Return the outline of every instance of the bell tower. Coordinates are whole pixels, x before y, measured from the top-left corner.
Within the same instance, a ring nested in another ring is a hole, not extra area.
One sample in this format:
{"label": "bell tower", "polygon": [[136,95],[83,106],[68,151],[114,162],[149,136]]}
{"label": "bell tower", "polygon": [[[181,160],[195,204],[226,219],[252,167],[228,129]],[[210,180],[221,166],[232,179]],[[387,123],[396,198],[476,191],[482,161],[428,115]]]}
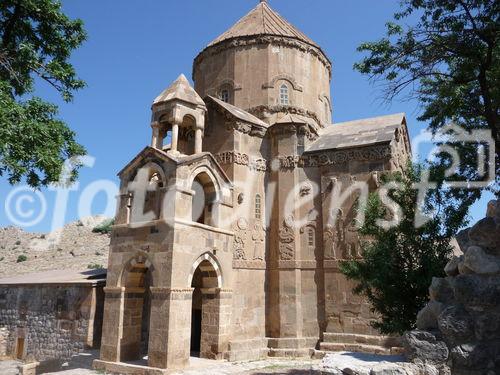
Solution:
{"label": "bell tower", "polygon": [[[152,136],[151,147],[163,150],[164,148],[170,153],[187,155],[198,154],[202,152],[202,140],[204,131],[206,107],[204,102],[201,98],[191,86],[185,76],[181,74],[174,83],[160,94],[154,101],[152,107]],[[171,141],[170,146],[164,144],[164,140],[168,135]]]}

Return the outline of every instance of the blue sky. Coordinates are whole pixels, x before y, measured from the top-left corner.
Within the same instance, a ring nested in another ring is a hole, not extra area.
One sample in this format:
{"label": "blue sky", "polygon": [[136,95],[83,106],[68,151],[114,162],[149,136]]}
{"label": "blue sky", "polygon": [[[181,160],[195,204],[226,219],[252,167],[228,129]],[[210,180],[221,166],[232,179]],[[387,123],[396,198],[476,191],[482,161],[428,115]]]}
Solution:
{"label": "blue sky", "polygon": [[[89,192],[95,180],[108,180],[117,184],[116,173],[150,142],[150,107],[153,99],[181,73],[191,78],[192,60],[208,43],[227,29],[257,4],[258,0],[187,0],[183,1],[137,0],[107,0],[73,1],[65,0],[64,11],[71,17],[84,19],[89,40],[73,54],[72,60],[79,74],[88,84],[87,88],[77,93],[72,103],[64,103],[52,89],[43,83],[38,86],[37,94],[60,105],[60,115],[78,135],[78,140],[87,148],[89,155],[95,158],[94,167],[82,169],[78,187],[69,192],[67,210],[59,211],[54,222],[56,192],[46,189],[40,191],[46,200],[46,214],[39,223],[27,229],[34,231],[45,231],[77,218],[78,206],[81,201],[90,207],[93,214],[103,213],[106,209],[106,193],[100,192],[91,203],[85,201],[84,191]],[[269,0],[270,5],[282,15],[320,45],[333,62],[332,97],[334,108],[334,121],[338,122],[398,112],[406,112],[411,136],[417,135],[426,125],[417,121],[418,107],[417,102],[395,101],[389,106],[381,103],[379,90],[369,84],[368,79],[352,69],[353,64],[362,57],[355,49],[361,42],[373,40],[384,35],[384,25],[398,9],[398,0],[313,0]],[[472,220],[477,220],[484,215],[489,196],[484,198],[471,209]],[[0,226],[14,224],[5,209],[0,211]],[[24,212],[40,210],[40,205],[25,200],[22,204]],[[7,198],[12,189],[3,178],[0,183],[0,194]],[[107,207],[107,214],[113,214],[115,205],[112,201]]]}

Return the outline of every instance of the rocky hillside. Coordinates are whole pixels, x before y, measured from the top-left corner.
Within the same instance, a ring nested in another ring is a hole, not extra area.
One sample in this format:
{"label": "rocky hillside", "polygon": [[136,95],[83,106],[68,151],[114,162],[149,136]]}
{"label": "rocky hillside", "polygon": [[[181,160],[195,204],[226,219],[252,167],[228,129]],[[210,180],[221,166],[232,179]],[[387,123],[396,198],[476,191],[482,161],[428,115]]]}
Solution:
{"label": "rocky hillside", "polygon": [[110,239],[108,234],[94,233],[92,230],[104,222],[106,218],[98,216],[84,219],[68,224],[60,230],[45,234],[31,233],[15,227],[0,228],[0,278],[41,271],[70,269],[83,270],[90,268],[107,267],[108,249]]}

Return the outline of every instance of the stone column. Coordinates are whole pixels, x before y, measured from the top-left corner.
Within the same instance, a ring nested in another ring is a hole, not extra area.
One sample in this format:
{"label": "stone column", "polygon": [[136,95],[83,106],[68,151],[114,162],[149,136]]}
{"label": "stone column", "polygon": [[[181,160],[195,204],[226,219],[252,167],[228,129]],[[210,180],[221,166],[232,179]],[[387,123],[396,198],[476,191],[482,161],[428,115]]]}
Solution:
{"label": "stone column", "polygon": [[124,288],[120,287],[104,287],[105,297],[103,323],[100,357],[102,361],[116,362],[120,362],[120,340],[122,332],[124,291]]}
{"label": "stone column", "polygon": [[196,128],[195,133],[195,154],[198,154],[202,152],[202,129],[200,128]]}
{"label": "stone column", "polygon": [[202,289],[202,317],[201,340],[200,357],[209,359],[220,360],[224,358],[224,353],[228,350],[231,309],[232,290],[216,289]]}
{"label": "stone column", "polygon": [[180,126],[176,123],[175,122],[172,126],[172,132],[171,147],[171,151],[175,153],[176,151],[177,153],[178,145],[179,127]]}
{"label": "stone column", "polygon": [[158,149],[162,149],[163,145],[163,138],[161,137],[160,124],[161,123],[154,121],[151,125],[153,131],[152,132],[152,136],[151,147]]}
{"label": "stone column", "polygon": [[190,350],[191,318],[192,294],[193,288],[177,289],[158,287],[151,287],[151,294],[152,298],[151,303],[150,327],[148,352],[149,360],[149,366],[164,369],[180,369],[185,367],[189,364]]}

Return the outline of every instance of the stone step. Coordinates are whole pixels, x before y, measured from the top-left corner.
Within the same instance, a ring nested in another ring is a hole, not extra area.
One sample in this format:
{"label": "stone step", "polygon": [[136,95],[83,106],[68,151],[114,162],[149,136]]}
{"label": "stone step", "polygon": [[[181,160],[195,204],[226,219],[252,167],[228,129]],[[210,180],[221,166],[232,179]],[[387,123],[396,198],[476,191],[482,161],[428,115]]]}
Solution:
{"label": "stone step", "polygon": [[400,348],[388,348],[376,345],[357,344],[347,343],[331,343],[321,342],[320,345],[320,351],[333,352],[346,351],[364,353],[371,354],[386,355],[390,355],[401,354],[398,352]]}
{"label": "stone step", "polygon": [[270,348],[268,352],[268,356],[270,357],[277,358],[309,358],[311,357],[313,353],[313,349],[309,349],[305,348],[301,349],[284,349]]}
{"label": "stone step", "polygon": [[328,343],[356,344],[378,346],[388,348],[401,346],[401,341],[400,337],[387,336],[377,335],[367,335],[344,333],[332,333],[324,332],[323,342]]}

